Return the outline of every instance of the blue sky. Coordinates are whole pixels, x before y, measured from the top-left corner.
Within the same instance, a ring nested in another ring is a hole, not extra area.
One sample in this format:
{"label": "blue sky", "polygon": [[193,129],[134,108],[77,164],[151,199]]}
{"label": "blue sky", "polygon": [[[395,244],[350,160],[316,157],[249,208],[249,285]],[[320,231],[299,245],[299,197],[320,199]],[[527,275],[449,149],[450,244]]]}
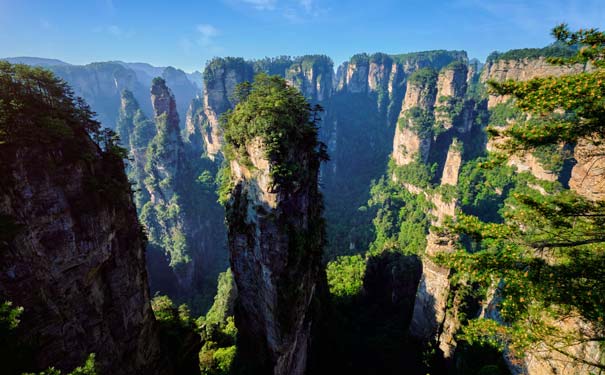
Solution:
{"label": "blue sky", "polygon": [[189,71],[203,69],[205,62],[215,56],[239,56],[250,58],[281,55],[326,54],[339,64],[358,52],[375,52],[398,53],[435,49],[464,49],[473,57],[483,59],[493,50],[542,46],[552,42],[549,31],[556,23],[567,22],[572,28],[589,27],[605,28],[605,0],[353,0],[347,1],[325,0],[199,0],[195,1],[115,0],[0,0],[0,57],[29,56],[56,58],[75,64],[112,60],[149,63],[160,66],[170,65]]}

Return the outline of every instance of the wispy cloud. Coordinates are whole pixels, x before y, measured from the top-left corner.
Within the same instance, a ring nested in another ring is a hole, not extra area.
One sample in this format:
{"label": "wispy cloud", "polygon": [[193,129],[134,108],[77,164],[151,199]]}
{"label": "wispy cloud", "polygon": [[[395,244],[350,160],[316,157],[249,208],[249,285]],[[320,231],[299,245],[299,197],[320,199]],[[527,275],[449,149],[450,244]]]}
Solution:
{"label": "wispy cloud", "polygon": [[218,29],[212,25],[208,24],[199,24],[196,28],[199,34],[199,42],[203,47],[207,47],[213,44],[214,40],[220,33]]}
{"label": "wispy cloud", "polygon": [[319,0],[223,0],[234,7],[247,11],[251,9],[261,12],[268,13],[284,18],[290,22],[295,23],[301,23],[313,19],[326,12],[326,9],[319,6]]}
{"label": "wispy cloud", "polygon": [[113,37],[121,39],[134,37],[135,33],[132,29],[125,30],[117,25],[113,24],[111,25],[107,25],[95,27],[92,32],[99,33],[103,33]]}
{"label": "wispy cloud", "polygon": [[192,34],[181,37],[179,41],[179,45],[185,54],[191,55],[197,47],[201,47],[201,49],[204,53],[217,54],[222,53],[224,49],[218,44],[216,39],[220,36],[221,32],[218,28],[210,24],[200,24],[196,25]]}
{"label": "wispy cloud", "polygon": [[274,10],[277,4],[277,0],[241,0],[241,2],[251,6],[256,9],[259,10]]}

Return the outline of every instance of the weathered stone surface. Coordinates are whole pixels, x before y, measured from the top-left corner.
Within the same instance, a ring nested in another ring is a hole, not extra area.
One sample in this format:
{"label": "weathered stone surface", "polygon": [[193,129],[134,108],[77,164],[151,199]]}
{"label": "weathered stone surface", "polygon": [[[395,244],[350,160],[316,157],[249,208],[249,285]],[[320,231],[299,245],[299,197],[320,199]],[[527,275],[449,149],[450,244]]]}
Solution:
{"label": "weathered stone surface", "polygon": [[[1,146],[0,157],[4,177],[0,192],[0,214],[12,217],[22,228],[0,253],[0,295],[25,308],[19,329],[23,337],[37,343],[35,365],[41,368],[52,366],[66,370],[82,364],[89,353],[94,353],[102,372],[108,374],[159,373],[159,347],[155,322],[151,308],[145,265],[144,238],[139,225],[121,160],[103,154],[82,131],[71,141],[82,145],[87,157],[74,156],[58,145],[32,143],[25,147]],[[104,189],[94,188],[99,183]]]}
{"label": "weathered stone surface", "polygon": [[[550,64],[543,58],[531,59],[527,58],[518,60],[498,60],[494,62],[487,62],[482,71],[480,80],[485,83],[490,80],[494,80],[499,82],[509,80],[526,81],[534,78],[550,76],[558,76],[578,73],[590,70],[590,67],[582,65],[567,66],[563,65],[554,65]],[[506,102],[510,97],[504,96],[490,95],[488,102],[489,109],[498,104]]]}
{"label": "weathered stone surface", "polygon": [[576,144],[574,151],[574,156],[576,163],[573,168],[571,178],[569,182],[570,188],[590,200],[605,200],[605,158],[602,157],[605,155],[605,147],[592,144],[589,140],[583,139]]}
{"label": "weathered stone surface", "polygon": [[314,315],[312,306],[321,278],[321,252],[313,245],[303,250],[297,247],[296,242],[307,236],[311,244],[321,243],[317,229],[321,213],[321,202],[317,181],[319,165],[308,151],[293,149],[288,157],[308,171],[304,180],[292,188],[275,188],[270,174],[272,165],[266,158],[262,141],[258,139],[246,146],[252,169],[236,159],[231,161],[231,169],[235,185],[227,214],[231,268],[237,285],[238,297],[235,313],[236,322],[239,332],[238,347],[242,357],[242,363],[251,371],[270,374],[304,374],[306,369]]}

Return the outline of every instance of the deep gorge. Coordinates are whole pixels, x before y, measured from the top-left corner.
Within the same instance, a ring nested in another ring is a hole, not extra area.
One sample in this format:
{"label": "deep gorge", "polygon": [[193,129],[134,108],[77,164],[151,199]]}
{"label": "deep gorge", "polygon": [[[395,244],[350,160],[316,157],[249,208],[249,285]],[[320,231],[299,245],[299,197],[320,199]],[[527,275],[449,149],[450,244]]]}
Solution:
{"label": "deep gorge", "polygon": [[[168,67],[156,79],[128,66],[104,62],[83,66],[45,66],[92,106],[84,106],[46,72],[2,64],[3,99],[19,98],[24,104],[2,120],[7,130],[0,145],[0,171],[5,180],[0,191],[0,297],[24,308],[15,336],[34,349],[29,368],[16,367],[10,371],[40,371],[51,366],[70,372],[94,352],[101,373],[304,374],[341,373],[364,374],[575,374],[600,373],[605,356],[599,340],[573,341],[563,348],[540,343],[524,357],[518,357],[509,343],[502,349],[463,330],[477,318],[502,323],[507,317],[506,277],[474,276],[460,251],[470,254],[507,244],[500,236],[480,234],[478,230],[514,221],[513,207],[532,203],[519,196],[543,199],[570,191],[587,207],[603,199],[602,159],[593,155],[603,147],[584,135],[571,144],[559,141],[499,157],[499,146],[513,137],[503,130],[526,119],[510,95],[498,95],[487,83],[599,73],[591,64],[552,65],[547,59],[574,56],[575,49],[558,45],[491,55],[485,63],[469,59],[464,51],[431,51],[402,54],[359,54],[335,68],[330,57],[319,55],[248,60],[230,57],[213,59],[205,66],[201,89],[181,71]],[[579,316],[571,314],[558,326],[570,335],[598,336],[602,329],[597,299],[587,299]],[[533,272],[569,275],[554,255],[547,253],[526,267],[510,271],[532,281]],[[586,263],[595,269],[576,290],[584,290],[602,275],[602,255]],[[488,274],[499,275],[491,257],[483,263]],[[474,225],[452,234],[451,222]],[[96,111],[101,124],[115,131],[101,131],[89,110]],[[512,303],[522,304],[527,295],[520,293]],[[47,92],[59,93],[48,101]]]}

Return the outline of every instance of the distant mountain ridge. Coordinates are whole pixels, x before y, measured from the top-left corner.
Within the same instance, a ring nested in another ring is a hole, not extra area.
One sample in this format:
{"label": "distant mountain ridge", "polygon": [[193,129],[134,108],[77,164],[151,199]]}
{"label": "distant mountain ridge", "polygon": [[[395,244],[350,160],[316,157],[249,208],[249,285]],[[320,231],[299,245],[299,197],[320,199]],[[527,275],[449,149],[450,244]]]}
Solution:
{"label": "distant mountain ridge", "polygon": [[152,114],[149,99],[152,78],[159,77],[165,78],[168,86],[174,91],[178,111],[181,116],[179,123],[182,129],[185,124],[185,115],[192,100],[202,92],[202,76],[200,72],[188,73],[173,67],[158,67],[145,63],[129,63],[120,61],[95,62],[84,65],[75,65],[59,60],[34,57],[11,57],[7,58],[0,58],[14,64],[22,64],[47,68],[64,80],[72,87],[76,95],[85,99],[91,106],[97,114],[98,120],[106,127],[114,129],[117,121],[120,104],[120,97],[123,90],[128,90],[132,92],[141,105],[142,109],[148,117]]}

